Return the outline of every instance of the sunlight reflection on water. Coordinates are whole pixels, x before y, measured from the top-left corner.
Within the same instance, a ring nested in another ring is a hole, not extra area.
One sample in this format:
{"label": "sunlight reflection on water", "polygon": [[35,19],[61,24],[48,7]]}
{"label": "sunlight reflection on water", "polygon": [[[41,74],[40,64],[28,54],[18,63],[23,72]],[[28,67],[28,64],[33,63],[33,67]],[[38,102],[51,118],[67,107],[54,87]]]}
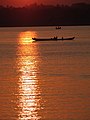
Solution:
{"label": "sunlight reflection on water", "polygon": [[[41,98],[40,93],[40,89],[38,84],[37,73],[37,56],[38,52],[36,44],[32,44],[31,41],[32,36],[34,36],[37,34],[32,32],[26,31],[28,32],[24,32],[20,33],[19,40],[18,51],[17,56],[18,54],[17,64],[19,75],[19,82],[18,80],[19,88],[19,101],[18,108],[20,108],[19,115],[18,114],[19,118],[17,119],[21,120],[24,119],[22,120],[28,119],[37,120],[41,117],[38,116],[38,111],[40,108],[40,100]],[[37,55],[32,55],[35,54]]]}

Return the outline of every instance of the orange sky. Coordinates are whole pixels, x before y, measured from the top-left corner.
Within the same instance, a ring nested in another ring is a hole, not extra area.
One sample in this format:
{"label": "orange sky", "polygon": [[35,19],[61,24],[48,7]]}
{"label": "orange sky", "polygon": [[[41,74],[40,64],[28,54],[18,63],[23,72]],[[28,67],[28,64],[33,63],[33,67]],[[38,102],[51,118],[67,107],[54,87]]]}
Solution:
{"label": "orange sky", "polygon": [[36,2],[38,4],[42,4],[40,3],[47,4],[54,4],[52,5],[61,4],[70,4],[78,2],[83,2],[90,3],[90,0],[0,0],[0,5],[6,5],[19,6],[24,6],[32,4]]}

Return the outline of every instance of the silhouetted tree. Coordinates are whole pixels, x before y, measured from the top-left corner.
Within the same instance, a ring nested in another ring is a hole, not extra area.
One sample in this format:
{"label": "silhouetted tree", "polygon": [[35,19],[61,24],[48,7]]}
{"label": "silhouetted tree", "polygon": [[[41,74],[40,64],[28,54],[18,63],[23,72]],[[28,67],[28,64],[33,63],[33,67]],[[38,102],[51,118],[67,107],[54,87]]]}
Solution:
{"label": "silhouetted tree", "polygon": [[0,6],[0,26],[39,26],[43,25],[41,26],[48,25],[90,25],[90,4],[81,3],[77,3],[75,4],[70,5],[72,6],[58,5],[54,6],[50,5],[46,5],[48,6],[42,4],[40,5],[34,4],[29,6],[14,8],[16,7],[8,6],[6,7]]}

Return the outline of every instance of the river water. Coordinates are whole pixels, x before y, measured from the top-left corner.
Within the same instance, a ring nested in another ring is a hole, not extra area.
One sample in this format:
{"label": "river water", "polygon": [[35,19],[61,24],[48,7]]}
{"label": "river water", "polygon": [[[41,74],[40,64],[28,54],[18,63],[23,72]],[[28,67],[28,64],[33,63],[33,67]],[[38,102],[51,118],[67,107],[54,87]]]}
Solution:
{"label": "river water", "polygon": [[[0,28],[0,120],[90,120],[90,26],[62,26],[62,28],[58,30],[55,29],[55,26],[51,27],[14,27]],[[58,36],[59,38],[64,37],[70,37],[75,36],[75,40],[71,41],[50,41],[32,42],[32,37],[47,38],[53,37]]]}

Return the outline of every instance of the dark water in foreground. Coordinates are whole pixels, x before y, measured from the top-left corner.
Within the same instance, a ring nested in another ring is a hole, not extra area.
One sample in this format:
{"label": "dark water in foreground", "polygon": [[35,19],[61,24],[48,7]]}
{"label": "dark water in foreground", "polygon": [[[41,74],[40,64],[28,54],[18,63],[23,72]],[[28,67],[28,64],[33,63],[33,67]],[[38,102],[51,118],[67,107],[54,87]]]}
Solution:
{"label": "dark water in foreground", "polygon": [[[74,27],[65,26],[60,30],[56,30],[55,27],[31,27],[25,28],[0,28],[0,120],[90,120],[90,26],[78,27],[80,26]],[[76,37],[74,41],[63,41],[41,42],[31,42],[31,37],[54,37],[52,36],[65,37],[69,37],[74,36]]]}

